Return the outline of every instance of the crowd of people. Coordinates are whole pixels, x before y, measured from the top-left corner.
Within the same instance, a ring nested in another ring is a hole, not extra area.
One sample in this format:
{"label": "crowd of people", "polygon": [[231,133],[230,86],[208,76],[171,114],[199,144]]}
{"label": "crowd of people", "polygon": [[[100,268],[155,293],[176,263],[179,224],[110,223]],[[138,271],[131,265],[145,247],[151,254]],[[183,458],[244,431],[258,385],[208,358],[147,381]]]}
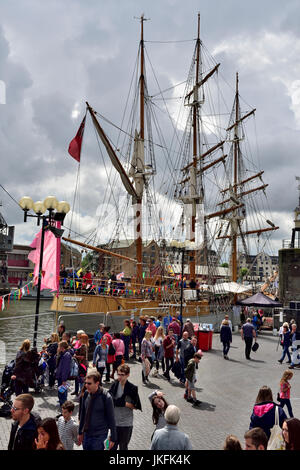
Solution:
{"label": "crowd of people", "polygon": [[[25,340],[17,353],[12,370],[9,386],[15,395],[11,408],[12,425],[8,450],[40,449],[55,450],[71,450],[81,445],[84,450],[127,450],[132,436],[134,413],[142,412],[142,405],[137,385],[129,381],[130,371],[129,361],[136,360],[141,363],[141,382],[147,387],[151,371],[153,377],[157,377],[160,371],[163,377],[172,384],[184,387],[183,398],[194,407],[202,405],[196,396],[197,369],[204,353],[197,347],[197,337],[190,319],[182,322],[179,315],[170,318],[141,316],[138,322],[126,319],[122,330],[111,335],[109,326],[100,324],[92,339],[81,329],[72,337],[65,329],[63,324],[48,338],[44,338],[44,344],[40,352],[30,346],[30,340]],[[253,407],[249,429],[245,434],[244,450],[266,450],[270,441],[277,417],[282,436],[282,447],[291,450],[300,450],[300,420],[294,418],[290,398],[292,370],[285,370],[280,381],[277,402],[273,400],[272,390],[266,386],[261,387]],[[181,412],[177,406],[169,404],[162,390],[154,390],[148,396],[152,409],[153,432],[148,448],[152,450],[191,450],[192,446],[189,437],[178,428]],[[50,390],[57,389],[58,411],[56,418],[50,417],[42,420],[34,411],[34,399],[29,389],[36,388],[37,382]],[[227,361],[232,338],[232,325],[227,314],[221,324],[220,339],[223,344],[223,356]],[[257,333],[249,318],[241,329],[242,338],[245,342],[245,355],[249,360],[252,343]],[[243,446],[236,436],[228,435],[224,443],[224,450],[242,450]],[[283,357],[288,353],[286,324],[282,332]],[[74,381],[73,401],[68,398],[71,381]],[[73,416],[76,402],[80,403],[77,419]],[[285,405],[289,414],[289,420],[284,410]],[[109,389],[103,388],[103,383],[108,384]]]}

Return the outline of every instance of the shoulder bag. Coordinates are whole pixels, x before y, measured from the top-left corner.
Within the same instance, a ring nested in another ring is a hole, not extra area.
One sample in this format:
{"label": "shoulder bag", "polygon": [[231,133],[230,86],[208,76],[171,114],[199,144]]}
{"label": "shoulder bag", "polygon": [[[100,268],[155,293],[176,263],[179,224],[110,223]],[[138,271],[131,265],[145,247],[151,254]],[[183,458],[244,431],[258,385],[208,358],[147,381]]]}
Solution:
{"label": "shoulder bag", "polygon": [[275,423],[271,430],[271,434],[268,442],[267,449],[268,450],[283,450],[285,449],[285,445],[282,434],[282,430],[280,426],[279,425],[279,410],[278,406],[276,406],[275,413]]}

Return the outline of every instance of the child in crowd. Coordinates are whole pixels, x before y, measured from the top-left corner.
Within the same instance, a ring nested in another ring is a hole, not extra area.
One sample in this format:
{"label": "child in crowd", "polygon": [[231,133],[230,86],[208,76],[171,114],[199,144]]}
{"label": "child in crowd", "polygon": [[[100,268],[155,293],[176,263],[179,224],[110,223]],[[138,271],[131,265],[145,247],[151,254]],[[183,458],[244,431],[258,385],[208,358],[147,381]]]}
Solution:
{"label": "child in crowd", "polygon": [[289,414],[290,418],[293,418],[293,414],[290,399],[290,394],[291,386],[289,382],[293,376],[293,372],[289,371],[291,370],[286,370],[283,374],[283,375],[280,381],[280,397],[279,402],[280,400],[280,406],[283,408],[286,404]]}
{"label": "child in crowd", "polygon": [[60,439],[66,451],[67,450],[73,450],[74,441],[77,445],[78,426],[75,422],[72,416],[74,410],[75,404],[71,401],[65,401],[62,407],[62,416],[59,417],[57,425]]}
{"label": "child in crowd", "polygon": [[237,437],[233,435],[228,435],[224,443],[223,450],[234,451],[241,451],[242,449],[241,443]]}
{"label": "child in crowd", "polygon": [[200,361],[203,355],[201,350],[199,350],[195,353],[193,358],[189,360],[187,367],[185,370],[185,375],[187,382],[187,391],[188,389],[187,397],[187,401],[191,403],[193,403],[193,405],[197,405],[201,404],[201,401],[197,400],[196,397],[195,387],[196,377],[196,366]]}

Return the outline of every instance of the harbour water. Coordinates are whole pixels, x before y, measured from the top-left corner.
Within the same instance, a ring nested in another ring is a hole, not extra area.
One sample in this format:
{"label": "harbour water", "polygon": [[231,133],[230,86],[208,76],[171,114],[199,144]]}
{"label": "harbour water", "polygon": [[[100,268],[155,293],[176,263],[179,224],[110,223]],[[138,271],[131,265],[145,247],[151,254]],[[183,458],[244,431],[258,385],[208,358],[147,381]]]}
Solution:
{"label": "harbour water", "polygon": [[[16,356],[16,352],[21,345],[24,339],[29,339],[32,344],[33,339],[36,303],[34,300],[11,301],[9,307],[6,306],[4,310],[0,314],[0,368]],[[47,300],[41,300],[40,302],[37,347],[39,351],[43,343],[44,336],[49,336],[55,327],[56,314],[52,312],[49,312],[51,301]]]}

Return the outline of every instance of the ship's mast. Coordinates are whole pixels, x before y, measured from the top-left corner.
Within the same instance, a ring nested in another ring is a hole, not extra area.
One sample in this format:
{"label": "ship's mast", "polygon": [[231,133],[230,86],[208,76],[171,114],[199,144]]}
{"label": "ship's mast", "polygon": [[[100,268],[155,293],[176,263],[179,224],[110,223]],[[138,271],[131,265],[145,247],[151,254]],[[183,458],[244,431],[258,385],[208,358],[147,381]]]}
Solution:
{"label": "ship's mast", "polygon": [[[144,149],[145,127],[144,121],[145,111],[144,109],[145,91],[144,58],[144,33],[143,24],[145,19],[143,14],[140,19],[141,25],[140,55],[140,77],[139,81],[140,91],[140,123],[139,144],[139,148],[143,155]],[[141,282],[142,278],[142,195],[143,191],[141,189],[141,193],[136,201],[135,212],[135,229],[136,251],[137,267],[136,272],[137,282]],[[143,156],[139,155],[138,157],[141,163],[141,159],[144,160]],[[144,164],[143,160],[142,164]],[[142,187],[142,181],[141,184]]]}
{"label": "ship's mast", "polygon": [[[199,81],[200,55],[200,14],[198,14],[198,29],[196,47],[196,62],[194,95],[194,99],[192,111],[193,147],[193,162],[190,168],[190,188],[191,204],[190,241],[195,242],[196,221],[197,205],[197,170],[198,152],[201,152],[198,148],[198,139],[199,125],[198,121],[199,113],[199,89],[198,85]],[[190,264],[190,278],[195,279],[196,264],[195,257],[195,250],[190,253],[191,257]]]}
{"label": "ship's mast", "polygon": [[[233,186],[233,192],[235,197],[237,198],[238,176],[238,172],[239,146],[239,133],[238,135],[239,127],[239,91],[238,84],[239,86],[238,72],[236,75],[236,84],[235,107],[235,115],[234,138],[234,163]],[[235,282],[237,281],[237,233],[238,229],[237,225],[236,212],[234,212],[233,215],[231,227],[232,227],[232,235],[231,254],[232,276],[232,281]]]}

